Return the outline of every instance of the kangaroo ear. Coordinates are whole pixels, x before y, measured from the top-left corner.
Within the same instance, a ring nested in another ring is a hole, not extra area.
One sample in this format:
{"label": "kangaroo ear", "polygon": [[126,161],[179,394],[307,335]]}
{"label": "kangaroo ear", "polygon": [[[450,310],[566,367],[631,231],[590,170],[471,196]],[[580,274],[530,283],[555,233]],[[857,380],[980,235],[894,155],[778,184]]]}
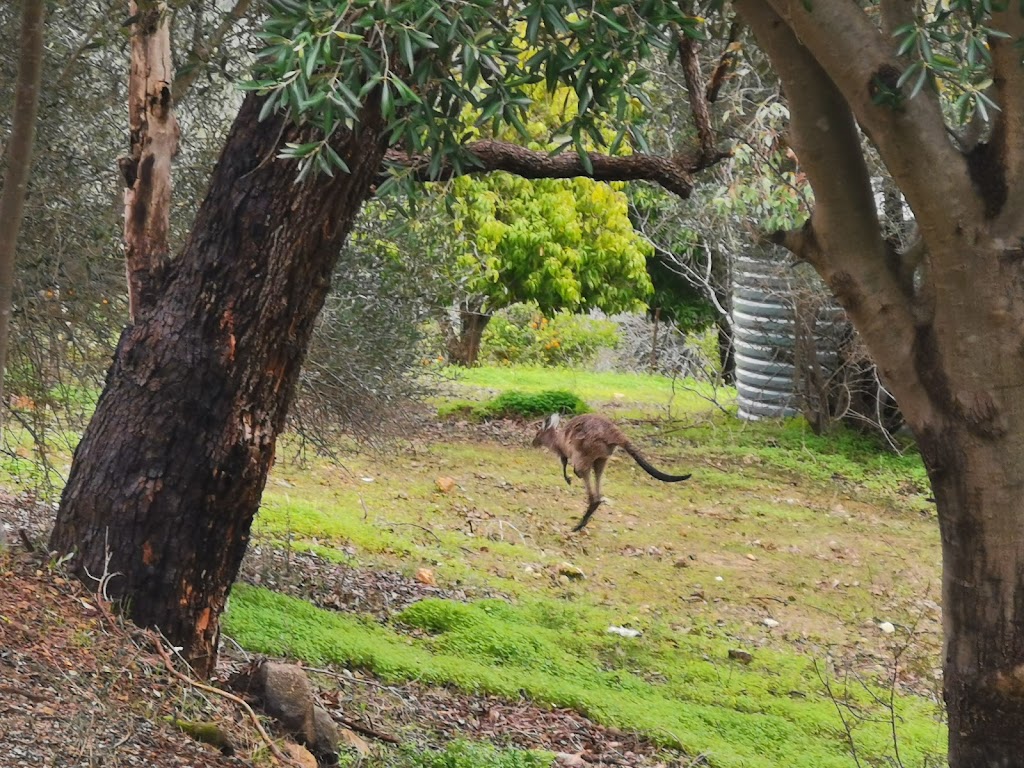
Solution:
{"label": "kangaroo ear", "polygon": [[558,426],[560,422],[560,417],[558,413],[554,413],[549,416],[545,422],[545,428],[548,429],[554,428]]}

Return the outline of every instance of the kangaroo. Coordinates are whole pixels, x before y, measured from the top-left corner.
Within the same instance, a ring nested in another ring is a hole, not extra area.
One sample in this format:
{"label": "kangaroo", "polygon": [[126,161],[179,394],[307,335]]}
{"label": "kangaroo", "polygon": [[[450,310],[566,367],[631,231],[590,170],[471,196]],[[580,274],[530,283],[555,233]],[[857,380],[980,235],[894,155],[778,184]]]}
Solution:
{"label": "kangaroo", "polygon": [[587,525],[591,517],[603,500],[600,487],[602,475],[609,458],[617,448],[621,448],[633,458],[641,468],[653,477],[664,482],[677,482],[689,479],[691,475],[669,475],[653,467],[631,443],[625,434],[609,418],[595,414],[585,414],[574,417],[561,426],[560,416],[556,413],[547,417],[533,439],[532,446],[537,447],[547,447],[560,458],[565,483],[572,484],[566,468],[571,460],[576,475],[584,480],[588,497],[588,505],[584,516],[572,530],[577,533]]}

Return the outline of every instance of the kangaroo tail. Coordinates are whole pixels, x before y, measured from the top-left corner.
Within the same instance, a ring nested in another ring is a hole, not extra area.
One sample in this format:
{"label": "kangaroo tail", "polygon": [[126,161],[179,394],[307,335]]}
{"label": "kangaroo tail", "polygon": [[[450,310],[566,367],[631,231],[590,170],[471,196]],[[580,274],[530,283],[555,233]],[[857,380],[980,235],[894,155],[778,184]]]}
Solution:
{"label": "kangaroo tail", "polygon": [[643,456],[640,452],[630,445],[625,445],[624,449],[637,463],[643,469],[650,475],[659,480],[666,482],[675,482],[684,481],[690,478],[691,474],[679,475],[669,475],[659,470],[650,464]]}

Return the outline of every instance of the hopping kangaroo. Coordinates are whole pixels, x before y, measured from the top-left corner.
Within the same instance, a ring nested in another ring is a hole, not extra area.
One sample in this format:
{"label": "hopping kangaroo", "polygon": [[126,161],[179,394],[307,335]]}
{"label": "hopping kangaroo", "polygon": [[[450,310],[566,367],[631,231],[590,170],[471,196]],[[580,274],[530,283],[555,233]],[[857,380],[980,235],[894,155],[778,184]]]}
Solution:
{"label": "hopping kangaroo", "polygon": [[601,478],[608,460],[616,448],[621,448],[631,456],[641,468],[653,477],[664,482],[677,482],[687,480],[691,475],[668,475],[653,467],[633,446],[625,434],[608,418],[595,414],[586,414],[574,417],[562,426],[559,414],[552,414],[543,422],[532,443],[534,447],[547,447],[561,459],[564,480],[571,485],[571,480],[567,472],[567,466],[571,461],[576,475],[584,480],[588,497],[588,505],[584,516],[574,528],[574,533],[582,530],[603,500],[601,494]]}

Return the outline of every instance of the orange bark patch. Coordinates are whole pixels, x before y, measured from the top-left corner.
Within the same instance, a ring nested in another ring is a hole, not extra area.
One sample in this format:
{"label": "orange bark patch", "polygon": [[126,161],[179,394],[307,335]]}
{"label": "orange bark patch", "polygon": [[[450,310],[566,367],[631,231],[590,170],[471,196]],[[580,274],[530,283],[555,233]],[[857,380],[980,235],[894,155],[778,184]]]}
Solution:
{"label": "orange bark patch", "polygon": [[206,632],[207,628],[210,624],[211,612],[210,608],[205,608],[199,616],[196,622],[196,634],[201,635]]}
{"label": "orange bark patch", "polygon": [[148,566],[152,565],[155,561],[155,555],[151,544],[148,541],[143,544],[142,555],[143,563]]}

